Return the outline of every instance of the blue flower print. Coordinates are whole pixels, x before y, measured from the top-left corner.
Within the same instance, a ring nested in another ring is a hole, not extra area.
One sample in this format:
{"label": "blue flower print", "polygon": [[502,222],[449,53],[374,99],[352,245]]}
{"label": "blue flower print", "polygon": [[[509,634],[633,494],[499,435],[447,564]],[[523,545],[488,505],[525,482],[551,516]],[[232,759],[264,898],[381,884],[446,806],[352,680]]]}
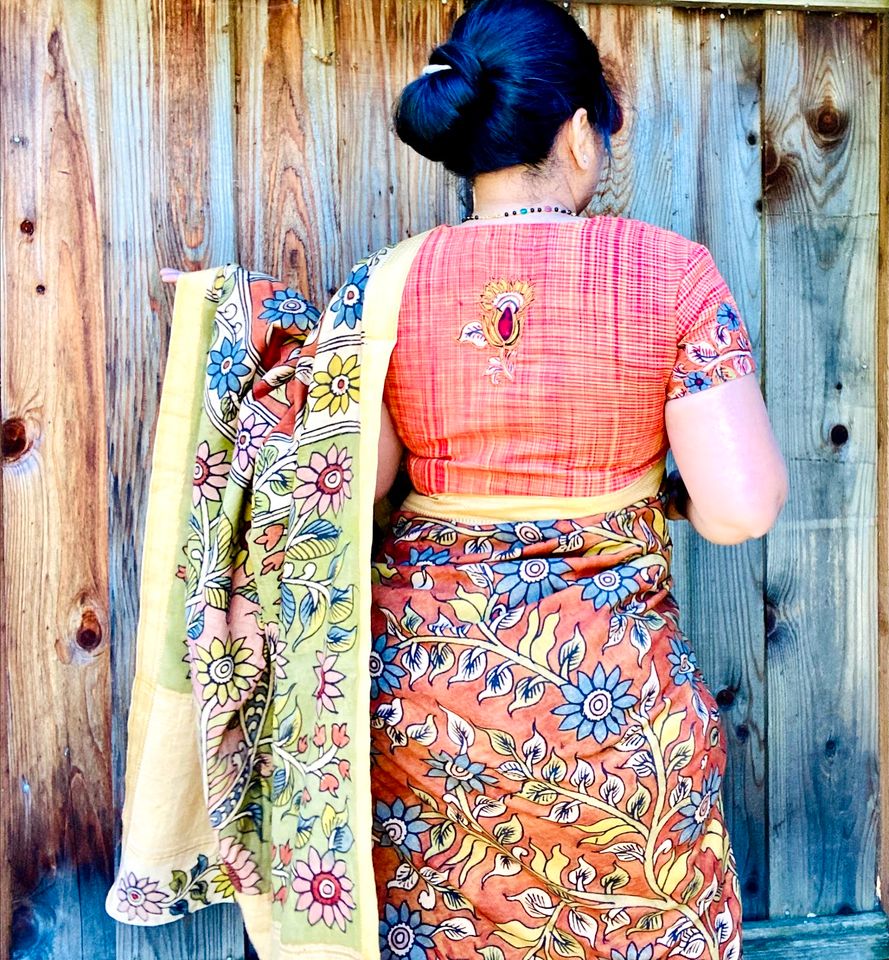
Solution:
{"label": "blue flower print", "polygon": [[671,642],[672,652],[666,656],[671,665],[670,671],[675,683],[680,684],[687,682],[693,686],[695,681],[694,673],[697,668],[696,655],[686,643],[677,637],[672,637]]}
{"label": "blue flower print", "polygon": [[380,799],[375,804],[375,818],[379,823],[381,838],[381,846],[393,846],[419,853],[421,849],[418,835],[428,830],[428,826],[420,819],[421,805],[406,806],[400,798],[396,798],[391,807]]}
{"label": "blue flower print", "polygon": [[716,316],[717,322],[729,330],[737,330],[741,324],[740,318],[729,302],[725,301],[718,306]]}
{"label": "blue flower print", "polygon": [[700,371],[695,371],[685,376],[684,383],[689,393],[698,392],[712,385],[712,379]]}
{"label": "blue flower print", "polygon": [[357,322],[361,319],[363,302],[363,290],[368,278],[368,268],[366,264],[361,264],[351,272],[349,279],[340,289],[330,307],[331,311],[336,316],[333,323],[334,329],[344,323],[350,329],[354,329]]}
{"label": "blue flower print", "polygon": [[431,547],[427,547],[421,551],[414,547],[412,547],[409,554],[408,563],[412,566],[432,564],[430,565],[442,565],[447,564],[450,560],[450,551],[446,549],[437,552]]}
{"label": "blue flower print", "polygon": [[653,954],[653,945],[649,944],[640,949],[634,944],[629,944],[626,954],[612,948],[610,960],[652,960]]}
{"label": "blue flower print", "polygon": [[207,371],[211,378],[209,387],[216,390],[218,396],[222,398],[229,392],[239,392],[240,384],[239,377],[249,373],[250,368],[242,362],[248,356],[245,347],[235,345],[231,339],[224,338],[218,350],[211,350]]}
{"label": "blue flower print", "polygon": [[559,575],[570,569],[569,564],[564,561],[536,557],[530,559],[502,562],[493,564],[493,571],[503,575],[494,588],[499,594],[508,593],[507,603],[511,608],[523,603],[534,603],[558,590],[566,588],[566,581]]}
{"label": "blue flower print", "polygon": [[583,599],[592,599],[595,609],[599,609],[607,605],[613,607],[633,594],[638,588],[636,581],[637,569],[629,565],[619,565],[601,571],[590,578],[579,581],[585,583],[582,595]]}
{"label": "blue flower print", "polygon": [[710,818],[712,809],[716,802],[721,784],[721,776],[718,769],[712,768],[705,778],[700,791],[692,790],[688,800],[679,809],[682,818],[672,826],[672,830],[680,831],[679,843],[699,837],[704,830]]}
{"label": "blue flower print", "polygon": [[485,763],[471,762],[467,754],[463,752],[453,757],[445,751],[430,752],[430,759],[425,760],[430,769],[426,776],[431,777],[445,777],[445,791],[454,791],[460,784],[467,790],[484,791],[484,784],[496,784],[496,778],[484,773]]}
{"label": "blue flower print", "polygon": [[271,324],[279,326],[283,329],[294,327],[302,332],[312,329],[316,326],[320,316],[319,311],[293,288],[275,291],[273,298],[263,300],[263,305],[266,309],[260,314],[258,318],[269,320]]}
{"label": "blue flower print", "polygon": [[592,676],[579,671],[577,684],[563,683],[560,690],[567,702],[553,709],[553,713],[563,717],[559,728],[563,730],[575,729],[578,741],[592,734],[598,743],[602,743],[611,733],[618,734],[626,721],[624,710],[636,702],[637,697],[627,692],[632,683],[632,679],[622,680],[619,666],[615,666],[607,676],[600,661],[596,666]]}
{"label": "blue flower print", "polygon": [[398,651],[396,646],[387,646],[387,635],[381,634],[374,639],[372,651],[369,660],[369,669],[371,680],[371,697],[375,699],[382,694],[390,694],[400,687],[401,679],[405,674],[405,670],[394,661]]}
{"label": "blue flower print", "polygon": [[380,938],[380,960],[426,960],[434,946],[432,936],[435,929],[433,925],[423,923],[420,911],[411,911],[407,903],[403,903],[397,908],[391,904],[386,904],[384,915],[379,924]]}

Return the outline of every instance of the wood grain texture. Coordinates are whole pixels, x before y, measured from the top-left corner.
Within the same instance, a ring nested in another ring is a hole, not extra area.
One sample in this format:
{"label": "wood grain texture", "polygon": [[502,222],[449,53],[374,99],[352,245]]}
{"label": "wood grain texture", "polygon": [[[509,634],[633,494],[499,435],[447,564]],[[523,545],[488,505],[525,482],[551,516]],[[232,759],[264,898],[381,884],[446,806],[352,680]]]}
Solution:
{"label": "wood grain texture", "polygon": [[[762,382],[763,375],[760,321],[763,304],[760,197],[761,193],[760,130],[762,16],[758,14],[721,19],[717,13],[673,10],[673,229],[707,246],[733,294],[750,332]],[[691,531],[687,522],[673,525],[675,590],[682,612],[682,627],[696,650],[707,683],[720,704],[729,753],[724,786],[727,824],[738,866],[745,918],[767,917],[767,845],[765,647],[763,627],[763,580],[765,539],[754,539],[733,547],[716,546]]]}
{"label": "wood grain texture", "polygon": [[[99,102],[104,133],[101,142],[101,189],[105,207],[105,308],[108,318],[107,335],[100,347],[107,357],[107,412],[109,512],[108,553],[110,560],[114,678],[113,719],[115,814],[111,822],[117,830],[122,799],[127,715],[134,662],[141,552],[151,453],[167,349],[173,290],[158,279],[160,265],[197,269],[234,259],[234,219],[232,158],[234,121],[231,40],[227,2],[207,4],[183,0],[132,3],[127,0],[105,0],[101,12],[101,49],[104,66]],[[216,960],[243,956],[243,929],[236,909],[216,907],[160,928],[144,929],[108,921],[116,945],[101,956],[165,960]]]}
{"label": "wood grain texture", "polygon": [[12,952],[19,958],[113,953],[111,925],[103,920],[102,895],[113,863],[113,808],[110,768],[110,693],[104,355],[105,317],[102,282],[99,170],[94,149],[97,131],[91,98],[97,85],[98,45],[91,3],[45,3],[0,5],[0,110],[4,119],[2,223],[2,406],[4,422],[3,504],[4,594],[2,633],[8,676],[7,781],[4,785],[3,828],[7,835],[13,918]]}
{"label": "wood grain texture", "polygon": [[889,578],[886,573],[889,569],[889,18],[883,17],[880,24],[881,101],[880,106],[879,250],[878,255],[879,272],[877,288],[877,455],[878,543],[877,568],[879,577],[878,590],[878,712],[883,721],[879,725],[880,808],[879,854],[877,869],[878,892],[884,911],[889,912],[889,723],[885,722],[889,706]]}
{"label": "wood grain texture", "polygon": [[[889,0],[732,0],[725,2],[718,0],[673,0],[669,3],[663,3],[656,0],[640,0],[643,4],[699,9],[715,8],[731,12],[736,9],[742,14],[749,10],[763,10],[767,9],[784,10],[814,10],[846,12],[883,12],[889,10]],[[576,5],[584,4],[597,5],[601,0],[571,0]],[[621,4],[639,5],[639,0],[609,0]]]}
{"label": "wood grain texture", "polygon": [[644,220],[669,228],[672,220],[673,155],[672,11],[665,7],[625,7],[610,5],[580,6],[572,11],[599,48],[603,66],[624,114],[624,125],[612,139],[612,160],[606,160],[601,184],[590,206],[591,213],[625,216]]}
{"label": "wood grain texture", "polygon": [[764,81],[766,322],[765,347],[767,399],[790,472],[790,497],[780,520],[769,536],[766,573],[769,713],[770,915],[867,911],[875,905],[875,853],[877,818],[876,579],[875,558],[875,284],[877,260],[877,142],[879,94],[876,18],[769,13],[765,17],[766,76]]}
{"label": "wood grain texture", "polygon": [[391,112],[403,86],[419,74],[433,47],[444,41],[454,18],[455,8],[438,0],[415,0],[409,4],[393,0],[365,0],[359,3],[339,3],[336,25],[338,190],[341,206],[340,237],[344,248],[346,266],[381,246],[420,232],[442,222],[454,222],[457,218],[456,180],[437,165],[423,159],[394,136]]}
{"label": "wood grain texture", "polygon": [[236,150],[238,230],[238,259],[242,264],[280,276],[320,306],[339,285],[344,270],[342,246],[338,231],[340,200],[337,192],[335,13],[334,0],[306,0],[299,4],[265,3],[243,0],[235,5],[236,40],[237,146]]}

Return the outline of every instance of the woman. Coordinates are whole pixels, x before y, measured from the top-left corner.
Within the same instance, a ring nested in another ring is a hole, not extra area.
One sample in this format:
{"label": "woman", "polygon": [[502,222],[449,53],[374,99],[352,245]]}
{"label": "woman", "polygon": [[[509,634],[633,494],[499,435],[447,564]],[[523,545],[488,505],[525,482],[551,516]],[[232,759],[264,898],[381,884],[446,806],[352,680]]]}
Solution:
{"label": "woman", "polygon": [[[728,545],[767,533],[785,501],[788,480],[759,389],[746,326],[707,249],[665,229],[618,217],[578,217],[591,200],[621,114],[602,72],[596,48],[569,14],[547,0],[481,0],[459,19],[424,71],[402,93],[394,118],[399,138],[472,184],[474,215],[458,226],[442,224],[427,236],[409,272],[386,384],[377,496],[386,494],[405,453],[413,490],[396,513],[374,564],[372,687],[372,780],[382,960],[561,957],[655,960],[668,957],[740,958],[740,886],[721,807],[726,748],[719,710],[676,619],[666,518],[685,518],[707,540]],[[662,479],[669,445],[683,481]]]}

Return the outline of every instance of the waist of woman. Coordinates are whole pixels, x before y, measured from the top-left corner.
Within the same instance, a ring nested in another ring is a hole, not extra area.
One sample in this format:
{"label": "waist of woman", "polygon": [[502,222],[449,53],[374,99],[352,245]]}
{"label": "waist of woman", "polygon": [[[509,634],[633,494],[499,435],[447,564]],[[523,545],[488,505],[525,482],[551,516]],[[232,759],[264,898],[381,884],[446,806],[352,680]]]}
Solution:
{"label": "waist of woman", "polygon": [[405,499],[399,509],[429,517],[478,524],[582,518],[600,513],[619,510],[639,501],[655,497],[660,489],[665,470],[665,459],[661,459],[629,485],[600,495],[577,497],[523,496],[472,494],[457,493],[423,494],[413,490]]}

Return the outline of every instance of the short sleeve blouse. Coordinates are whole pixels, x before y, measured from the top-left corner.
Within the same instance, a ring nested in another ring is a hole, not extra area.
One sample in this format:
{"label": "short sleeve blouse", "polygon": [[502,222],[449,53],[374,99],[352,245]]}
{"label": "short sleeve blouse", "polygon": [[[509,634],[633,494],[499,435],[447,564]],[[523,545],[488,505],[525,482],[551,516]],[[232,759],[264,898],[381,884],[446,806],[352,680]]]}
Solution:
{"label": "short sleeve blouse", "polygon": [[676,315],[677,355],[666,389],[666,400],[675,399],[754,372],[756,368],[749,335],[736,303],[709,250],[701,244],[692,244],[687,265],[677,287]]}

